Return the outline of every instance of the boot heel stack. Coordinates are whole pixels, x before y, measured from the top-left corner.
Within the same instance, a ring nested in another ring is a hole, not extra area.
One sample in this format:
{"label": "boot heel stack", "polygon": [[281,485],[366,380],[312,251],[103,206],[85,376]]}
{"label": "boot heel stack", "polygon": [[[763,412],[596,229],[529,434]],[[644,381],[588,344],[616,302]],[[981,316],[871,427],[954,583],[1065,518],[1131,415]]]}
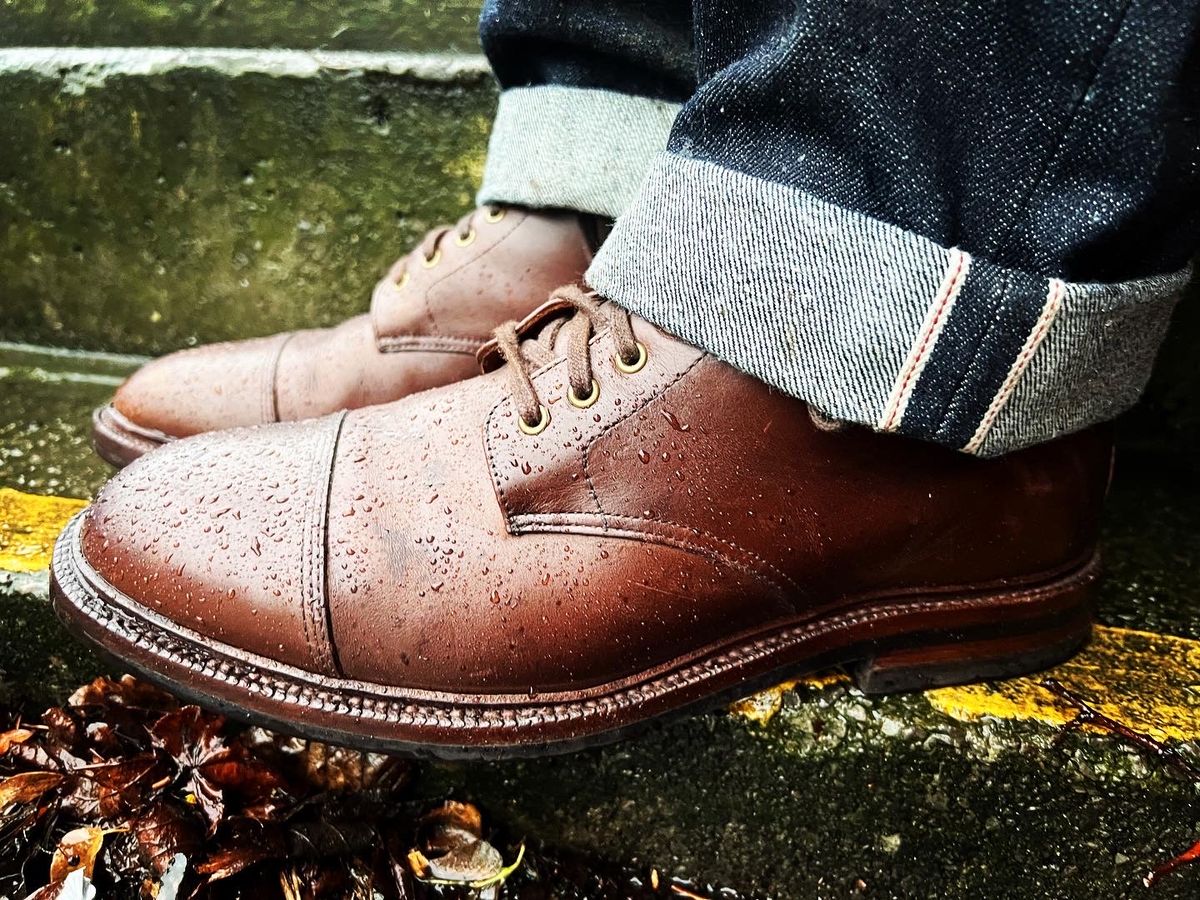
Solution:
{"label": "boot heel stack", "polygon": [[999,598],[989,611],[990,621],[981,621],[977,609],[967,610],[958,621],[940,623],[936,631],[911,632],[902,638],[881,640],[870,655],[848,669],[856,686],[866,694],[885,694],[1014,677],[1042,670],[1068,659],[1086,645],[1091,636],[1095,593],[1098,582],[1098,561],[1094,561],[1084,569],[1054,585],[1033,591],[1017,604],[1009,597]]}

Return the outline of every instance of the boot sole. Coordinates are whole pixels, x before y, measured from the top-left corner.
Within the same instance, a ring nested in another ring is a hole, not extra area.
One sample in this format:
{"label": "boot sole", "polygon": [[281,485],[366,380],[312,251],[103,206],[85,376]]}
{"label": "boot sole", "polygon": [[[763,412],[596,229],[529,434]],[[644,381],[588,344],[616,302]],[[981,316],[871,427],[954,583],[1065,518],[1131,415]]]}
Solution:
{"label": "boot sole", "polygon": [[50,590],[56,612],[70,630],[142,677],[196,703],[269,729],[362,749],[450,759],[526,757],[567,752],[618,740],[654,722],[706,711],[786,679],[835,666],[845,667],[859,688],[868,693],[888,693],[1026,674],[1067,659],[1087,642],[1091,629],[1091,603],[1098,578],[1098,557],[1041,583],[1008,590],[967,591],[873,600],[869,607],[786,624],[713,646],[622,680],[575,691],[540,694],[472,695],[392,687],[312,673],[208,639],[136,603],[109,584],[84,560],[80,548],[81,513],[72,520],[55,546]]}
{"label": "boot sole", "polygon": [[97,454],[107,462],[118,469],[123,468],[144,454],[173,440],[170,436],[136,427],[110,404],[94,409],[92,417],[92,444]]}

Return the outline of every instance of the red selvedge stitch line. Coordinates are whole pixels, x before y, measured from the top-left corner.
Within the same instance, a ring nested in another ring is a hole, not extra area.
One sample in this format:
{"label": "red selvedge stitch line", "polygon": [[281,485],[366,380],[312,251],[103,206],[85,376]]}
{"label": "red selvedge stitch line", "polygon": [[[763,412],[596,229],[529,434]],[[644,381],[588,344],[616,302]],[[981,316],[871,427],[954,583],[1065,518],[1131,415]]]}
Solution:
{"label": "red selvedge stitch line", "polygon": [[1027,367],[1033,355],[1045,337],[1057,316],[1065,289],[1065,283],[1059,279],[1051,279],[1048,296],[1037,324],[988,409],[973,437],[963,448],[964,452],[976,453],[989,432],[999,414],[1010,398],[1020,377]]}
{"label": "red selvedge stitch line", "polygon": [[959,250],[951,250],[956,259],[953,269],[943,283],[942,289],[936,301],[935,313],[920,336],[920,342],[904,368],[902,377],[890,403],[887,417],[882,426],[882,430],[892,430],[903,399],[907,391],[909,384],[928,350],[932,347],[930,342],[951,300],[955,295],[969,255]]}

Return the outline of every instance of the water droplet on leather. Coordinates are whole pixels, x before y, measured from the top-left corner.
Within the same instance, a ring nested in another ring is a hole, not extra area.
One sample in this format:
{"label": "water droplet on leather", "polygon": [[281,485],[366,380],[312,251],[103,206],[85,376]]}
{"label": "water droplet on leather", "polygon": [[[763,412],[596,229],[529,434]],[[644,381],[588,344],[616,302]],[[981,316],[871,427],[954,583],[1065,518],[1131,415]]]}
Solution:
{"label": "water droplet on leather", "polygon": [[661,410],[661,413],[671,427],[681,432],[688,432],[690,425],[682,423],[674,413],[668,410]]}

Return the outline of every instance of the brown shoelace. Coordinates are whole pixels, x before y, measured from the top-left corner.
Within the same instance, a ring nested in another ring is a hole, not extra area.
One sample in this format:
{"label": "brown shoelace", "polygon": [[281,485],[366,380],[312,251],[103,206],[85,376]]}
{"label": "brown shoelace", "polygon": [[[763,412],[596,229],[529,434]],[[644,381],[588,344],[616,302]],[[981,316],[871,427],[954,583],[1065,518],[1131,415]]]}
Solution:
{"label": "brown shoelace", "polygon": [[516,321],[507,322],[493,331],[497,350],[506,362],[511,393],[522,421],[530,428],[543,424],[544,409],[532,379],[532,373],[556,360],[555,343],[560,334],[564,337],[570,389],[576,398],[590,397],[594,389],[591,337],[608,329],[612,335],[618,357],[627,366],[634,365],[645,351],[636,341],[628,312],[611,302],[603,302],[578,286],[565,286],[554,291],[550,298],[574,310],[569,316],[551,320],[535,337],[523,339]]}

